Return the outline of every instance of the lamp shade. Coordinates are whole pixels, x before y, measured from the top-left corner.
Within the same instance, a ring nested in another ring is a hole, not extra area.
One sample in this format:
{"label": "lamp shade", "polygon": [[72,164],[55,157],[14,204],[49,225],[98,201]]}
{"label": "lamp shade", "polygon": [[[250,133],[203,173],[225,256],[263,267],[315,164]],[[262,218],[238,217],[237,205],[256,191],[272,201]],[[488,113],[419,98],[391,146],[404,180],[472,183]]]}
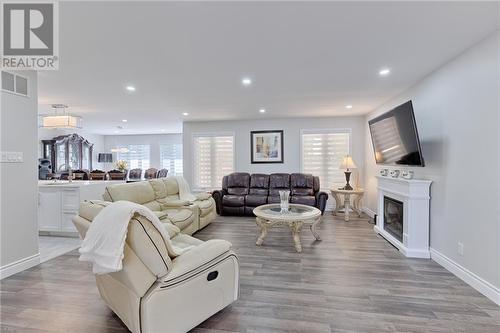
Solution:
{"label": "lamp shade", "polygon": [[99,153],[98,156],[98,162],[101,163],[112,163],[113,161],[113,157],[112,153]]}
{"label": "lamp shade", "polygon": [[123,148],[113,148],[112,147],[111,152],[116,153],[128,153],[129,151],[129,149],[125,147],[121,147]]}
{"label": "lamp shade", "polygon": [[352,158],[350,155],[346,155],[343,159],[341,165],[340,163],[339,169],[356,169],[357,167]]}
{"label": "lamp shade", "polygon": [[82,128],[82,117],[70,114],[67,112],[68,106],[63,104],[53,104],[51,108],[55,111],[51,114],[45,115],[41,115],[41,120],[39,123],[39,127],[48,128],[65,128],[67,129]]}
{"label": "lamp shade", "polygon": [[48,128],[82,128],[81,123],[82,118],[78,116],[70,115],[44,115],[42,117],[41,126],[39,127]]}

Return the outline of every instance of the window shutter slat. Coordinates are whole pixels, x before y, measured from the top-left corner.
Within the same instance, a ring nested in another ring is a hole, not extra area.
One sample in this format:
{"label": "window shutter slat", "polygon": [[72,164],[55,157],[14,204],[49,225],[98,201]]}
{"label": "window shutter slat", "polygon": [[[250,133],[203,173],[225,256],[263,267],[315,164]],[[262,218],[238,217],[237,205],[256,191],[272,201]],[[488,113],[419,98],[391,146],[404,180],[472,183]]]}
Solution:
{"label": "window shutter slat", "polygon": [[194,136],[193,139],[194,162],[193,166],[194,170],[193,175],[194,188],[199,189],[213,189],[220,188],[222,184],[222,177],[234,171],[234,136],[230,135],[223,135],[219,136],[215,135],[210,136]]}
{"label": "window shutter slat", "polygon": [[124,149],[122,148],[128,149],[128,152],[117,152],[117,160],[126,160],[129,169],[139,168],[144,170],[150,168],[150,145],[123,145],[118,147],[120,149]]}
{"label": "window shutter slat", "polygon": [[[322,130],[317,132],[309,131],[302,133],[302,172],[309,173],[319,177],[320,181],[321,189],[328,192],[332,187],[345,182],[345,177],[343,171],[339,167],[344,156],[349,154],[349,147],[350,133],[334,131],[329,132]],[[333,200],[328,200],[327,208],[331,209]]]}
{"label": "window shutter slat", "polygon": [[182,144],[178,144],[160,144],[160,154],[161,168],[168,169],[168,175],[177,176],[183,176],[183,159]]}

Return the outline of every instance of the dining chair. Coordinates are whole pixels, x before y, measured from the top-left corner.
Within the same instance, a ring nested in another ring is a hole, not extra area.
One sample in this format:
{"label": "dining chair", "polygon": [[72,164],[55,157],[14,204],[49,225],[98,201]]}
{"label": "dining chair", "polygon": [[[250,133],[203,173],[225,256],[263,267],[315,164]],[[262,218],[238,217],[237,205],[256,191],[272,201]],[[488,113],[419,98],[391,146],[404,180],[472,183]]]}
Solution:
{"label": "dining chair", "polygon": [[140,180],[142,175],[142,169],[138,168],[134,168],[136,169],[132,169],[129,171],[128,178],[132,180]]}
{"label": "dining chair", "polygon": [[145,179],[150,179],[157,178],[158,169],[154,168],[150,168],[146,170],[144,175]]}
{"label": "dining chair", "polygon": [[167,177],[168,171],[168,169],[162,169],[158,170],[157,174],[157,178],[163,178]]}
{"label": "dining chair", "polygon": [[89,180],[106,180],[106,172],[105,172],[101,170],[92,170],[89,174]]}

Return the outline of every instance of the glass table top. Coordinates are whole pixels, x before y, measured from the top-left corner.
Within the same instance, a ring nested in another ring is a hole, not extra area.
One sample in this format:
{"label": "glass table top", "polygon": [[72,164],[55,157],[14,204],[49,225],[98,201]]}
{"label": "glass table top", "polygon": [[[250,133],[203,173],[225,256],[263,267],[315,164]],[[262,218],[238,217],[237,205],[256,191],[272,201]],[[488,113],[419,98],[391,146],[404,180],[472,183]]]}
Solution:
{"label": "glass table top", "polygon": [[282,212],[280,207],[279,206],[277,207],[273,207],[265,209],[264,210],[271,214],[274,213],[283,214],[281,213],[288,214],[301,214],[312,211],[312,209],[310,209],[299,207],[290,207],[288,210],[288,212]]}
{"label": "glass table top", "polygon": [[294,204],[290,204],[289,210],[286,212],[282,212],[279,204],[267,204],[269,205],[264,205],[256,208],[256,211],[265,215],[279,217],[279,216],[288,217],[302,217],[311,215],[315,215],[317,208],[309,206]]}

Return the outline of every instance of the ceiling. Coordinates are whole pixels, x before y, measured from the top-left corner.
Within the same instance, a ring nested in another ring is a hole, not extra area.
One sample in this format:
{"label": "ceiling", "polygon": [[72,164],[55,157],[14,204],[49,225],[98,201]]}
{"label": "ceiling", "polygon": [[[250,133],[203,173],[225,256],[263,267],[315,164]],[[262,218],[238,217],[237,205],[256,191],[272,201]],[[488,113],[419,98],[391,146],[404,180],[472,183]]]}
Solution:
{"label": "ceiling", "polygon": [[[318,117],[365,114],[405,90],[448,61],[499,28],[500,2],[282,2],[104,2],[60,2],[60,70],[39,72],[39,113],[47,113],[51,103],[68,103],[71,112],[83,116],[85,131],[101,134],[125,134],[182,132],[182,121],[244,119],[290,117]],[[381,78],[378,73],[382,67],[389,67],[392,74]],[[245,88],[241,83],[242,77],[251,77],[253,84]],[[131,93],[124,88],[132,84],[137,90]],[[266,114],[259,113],[260,108],[266,108]],[[344,107],[349,104],[354,105],[350,110]]]}

